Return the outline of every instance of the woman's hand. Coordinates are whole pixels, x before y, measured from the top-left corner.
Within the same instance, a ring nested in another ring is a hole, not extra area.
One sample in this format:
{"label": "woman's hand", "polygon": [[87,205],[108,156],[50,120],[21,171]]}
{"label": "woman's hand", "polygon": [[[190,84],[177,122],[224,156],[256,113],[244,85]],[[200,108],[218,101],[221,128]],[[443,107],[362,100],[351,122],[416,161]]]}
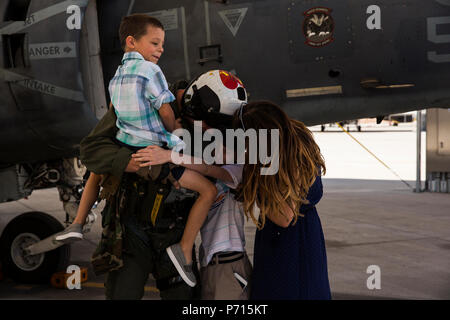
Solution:
{"label": "woman's hand", "polygon": [[271,212],[268,213],[267,216],[272,222],[281,227],[285,228],[289,227],[294,217],[294,213],[291,208],[294,208],[294,204],[292,201],[290,202],[291,206],[290,207],[286,201],[282,201],[280,204],[281,210],[280,214],[278,214]]}
{"label": "woman's hand", "polygon": [[140,162],[140,167],[147,167],[147,166],[163,164],[171,161],[171,150],[167,150],[162,148],[158,146],[149,146],[139,150],[134,154],[132,154],[132,158],[136,161]]}
{"label": "woman's hand", "polygon": [[175,121],[174,131],[175,130],[184,128],[183,127],[181,122],[181,118],[177,118]]}

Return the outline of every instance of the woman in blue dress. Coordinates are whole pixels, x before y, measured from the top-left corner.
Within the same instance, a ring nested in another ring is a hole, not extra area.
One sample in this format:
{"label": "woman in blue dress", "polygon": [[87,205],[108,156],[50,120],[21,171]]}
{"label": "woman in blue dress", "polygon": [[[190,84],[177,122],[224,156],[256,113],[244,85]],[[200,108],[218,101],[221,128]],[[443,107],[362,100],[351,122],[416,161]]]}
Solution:
{"label": "woman in blue dress", "polygon": [[[261,163],[249,164],[247,160],[243,170],[243,183],[238,190],[238,196],[243,202],[245,215],[253,220],[258,228],[255,238],[253,272],[251,284],[251,299],[263,300],[318,299],[331,299],[327,267],[327,261],[324,237],[320,220],[315,206],[322,197],[321,173],[325,173],[325,164],[319,149],[310,131],[299,121],[290,119],[281,108],[271,102],[259,101],[243,106],[237,113],[234,120],[235,127],[246,129],[278,129],[279,135],[279,164],[278,171],[271,175],[260,175],[261,169],[270,166]],[[260,209],[259,218],[255,217],[255,205]],[[277,148],[273,145],[271,152]]]}

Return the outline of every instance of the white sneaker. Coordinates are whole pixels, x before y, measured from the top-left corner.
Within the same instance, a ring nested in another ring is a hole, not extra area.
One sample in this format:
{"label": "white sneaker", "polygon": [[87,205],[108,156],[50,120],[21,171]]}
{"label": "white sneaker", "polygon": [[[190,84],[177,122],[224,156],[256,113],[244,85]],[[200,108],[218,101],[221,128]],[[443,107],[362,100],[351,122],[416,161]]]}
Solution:
{"label": "white sneaker", "polygon": [[69,226],[63,231],[59,233],[55,236],[55,240],[69,243],[75,241],[81,240],[83,239],[83,235],[82,230],[83,226],[82,225],[77,223],[74,223]]}

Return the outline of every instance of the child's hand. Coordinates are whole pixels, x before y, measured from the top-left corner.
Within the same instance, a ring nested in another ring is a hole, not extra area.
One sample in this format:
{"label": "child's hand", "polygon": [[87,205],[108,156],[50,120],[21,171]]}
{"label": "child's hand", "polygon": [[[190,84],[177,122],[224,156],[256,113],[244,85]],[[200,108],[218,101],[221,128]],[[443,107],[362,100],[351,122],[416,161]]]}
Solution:
{"label": "child's hand", "polygon": [[138,171],[140,168],[139,164],[141,164],[135,160],[136,159],[131,158],[125,170],[125,172],[130,172],[134,173]]}
{"label": "child's hand", "polygon": [[148,147],[138,150],[136,154],[132,154],[132,158],[140,163],[139,167],[147,167],[147,166],[163,164],[171,161],[171,150],[162,149],[161,147],[157,146],[148,146]]}
{"label": "child's hand", "polygon": [[179,190],[181,187],[180,183],[176,180],[175,179],[172,183],[172,184],[175,188],[175,189]]}

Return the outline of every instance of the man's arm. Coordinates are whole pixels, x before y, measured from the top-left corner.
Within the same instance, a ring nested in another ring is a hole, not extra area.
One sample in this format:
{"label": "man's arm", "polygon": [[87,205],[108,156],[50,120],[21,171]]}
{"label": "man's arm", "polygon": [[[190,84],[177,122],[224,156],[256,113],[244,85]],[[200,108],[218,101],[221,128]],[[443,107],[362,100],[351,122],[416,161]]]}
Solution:
{"label": "man's arm", "polygon": [[[196,159],[185,154],[183,160],[177,164],[200,173],[200,174],[218,179],[222,181],[231,183],[234,182],[233,179],[228,171],[221,167],[204,163],[202,159]],[[131,156],[135,160],[140,164],[140,167],[145,167],[151,165],[157,165],[169,162],[172,162],[172,150],[163,149],[157,146],[149,146],[139,150]],[[185,160],[186,162],[182,161]]]}
{"label": "man's arm", "polygon": [[117,118],[113,108],[111,106],[108,111],[93,130],[80,142],[80,159],[89,171],[99,174],[111,174],[121,179],[123,172],[127,170],[127,169],[132,172],[134,160],[130,162],[132,151],[125,147],[120,146],[114,142],[115,137],[118,130],[116,126],[116,122]]}

